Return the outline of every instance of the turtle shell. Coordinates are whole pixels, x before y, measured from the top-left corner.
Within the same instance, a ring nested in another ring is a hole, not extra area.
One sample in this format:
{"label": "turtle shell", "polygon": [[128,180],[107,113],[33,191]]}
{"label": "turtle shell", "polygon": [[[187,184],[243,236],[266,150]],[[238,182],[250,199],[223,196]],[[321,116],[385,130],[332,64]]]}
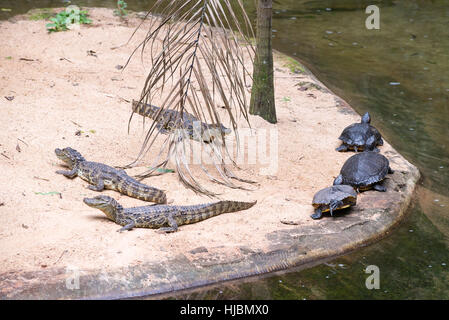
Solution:
{"label": "turtle shell", "polygon": [[341,140],[346,144],[352,146],[356,146],[361,147],[365,146],[369,138],[373,136],[377,144],[381,144],[381,135],[379,131],[368,123],[354,123],[344,129],[339,138]]}
{"label": "turtle shell", "polygon": [[314,196],[313,201],[313,205],[329,205],[332,200],[340,201],[345,199],[351,197],[357,198],[357,193],[352,186],[348,185],[336,185],[329,187],[325,188],[317,192]]}
{"label": "turtle shell", "polygon": [[356,154],[350,157],[344,164],[340,172],[342,176],[344,184],[348,184],[357,187],[369,186],[383,180],[389,171],[389,160],[384,156],[378,153],[370,151]]}

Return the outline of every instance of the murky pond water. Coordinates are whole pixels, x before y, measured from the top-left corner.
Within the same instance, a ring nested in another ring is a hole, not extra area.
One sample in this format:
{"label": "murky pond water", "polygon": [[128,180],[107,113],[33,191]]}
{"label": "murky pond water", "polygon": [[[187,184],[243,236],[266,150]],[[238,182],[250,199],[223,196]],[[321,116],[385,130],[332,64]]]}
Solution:
{"label": "murky pond water", "polygon": [[[275,0],[274,5],[274,47],[278,50],[298,58],[326,85],[346,100],[360,113],[370,110],[374,125],[380,129],[386,139],[411,162],[418,166],[423,176],[406,221],[387,238],[375,244],[313,268],[244,281],[238,281],[176,295],[175,298],[226,299],[422,299],[449,298],[449,53],[449,2],[445,0],[368,0]],[[0,0],[0,19],[38,7],[59,7],[68,1],[52,1]],[[368,30],[365,26],[365,8],[373,3],[380,8],[380,30]],[[370,264],[380,268],[380,289],[368,290],[365,285],[367,275],[364,270]],[[154,1],[128,0],[129,9],[138,11],[147,10]],[[87,0],[71,2],[83,6],[115,6],[116,1]],[[251,17],[255,16],[254,1],[246,0]]]}

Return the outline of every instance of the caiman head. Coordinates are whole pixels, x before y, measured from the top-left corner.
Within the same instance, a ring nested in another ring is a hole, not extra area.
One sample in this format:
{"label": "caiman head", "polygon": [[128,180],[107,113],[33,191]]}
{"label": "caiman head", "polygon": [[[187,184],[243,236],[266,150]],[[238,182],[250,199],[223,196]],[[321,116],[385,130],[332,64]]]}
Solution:
{"label": "caiman head", "polygon": [[55,149],[55,153],[58,158],[63,161],[71,168],[72,168],[79,163],[85,161],[85,158],[77,151],[69,147],[63,149],[62,150],[58,148]]}
{"label": "caiman head", "polygon": [[221,137],[229,134],[233,131],[231,129],[227,128],[221,124],[219,126],[216,124],[207,124],[205,129],[204,127],[203,129],[202,136],[202,140],[207,143],[211,142],[215,139],[221,139]]}
{"label": "caiman head", "polygon": [[123,210],[123,207],[114,199],[106,195],[99,195],[93,198],[84,198],[83,201],[86,204],[91,207],[96,208],[104,212],[109,219],[115,221],[116,219],[117,213],[122,210]]}

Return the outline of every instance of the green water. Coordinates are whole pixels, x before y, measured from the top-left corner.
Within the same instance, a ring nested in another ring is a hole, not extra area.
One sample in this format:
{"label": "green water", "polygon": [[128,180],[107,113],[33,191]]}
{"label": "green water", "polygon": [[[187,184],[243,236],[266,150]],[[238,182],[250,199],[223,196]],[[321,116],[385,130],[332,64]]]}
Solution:
{"label": "green water", "polygon": [[[423,176],[407,218],[390,236],[373,245],[312,268],[265,277],[227,283],[203,289],[177,294],[173,298],[210,299],[428,299],[449,299],[449,169],[449,0],[403,0],[389,1],[369,0],[275,0],[274,5],[274,48],[297,58],[313,71],[319,79],[361,113],[370,111],[375,125],[392,145],[411,162],[418,166]],[[11,8],[12,12],[0,11],[0,19],[25,12],[34,7],[61,7],[65,1],[50,1],[0,0],[0,8]],[[365,25],[365,7],[373,3],[380,8],[380,30],[366,30]],[[380,268],[380,289],[367,290],[365,269],[370,264]],[[130,9],[138,11],[147,10],[154,1],[135,1],[127,1]],[[83,6],[115,6],[116,1],[72,1]],[[254,1],[247,0],[249,15],[255,16]]]}

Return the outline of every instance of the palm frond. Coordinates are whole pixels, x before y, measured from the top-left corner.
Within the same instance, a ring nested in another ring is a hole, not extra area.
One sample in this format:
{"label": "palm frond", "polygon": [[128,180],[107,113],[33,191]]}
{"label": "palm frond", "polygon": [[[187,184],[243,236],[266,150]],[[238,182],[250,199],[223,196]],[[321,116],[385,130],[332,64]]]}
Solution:
{"label": "palm frond", "polygon": [[[245,65],[245,58],[254,59],[254,49],[247,37],[254,37],[250,21],[246,14],[241,0],[157,0],[150,12],[158,15],[146,15],[151,19],[148,34],[133,54],[140,48],[143,54],[150,54],[152,66],[143,87],[139,103],[154,104],[160,107],[161,111],[170,109],[178,111],[181,116],[186,112],[193,115],[202,122],[220,128],[226,118],[234,130],[235,137],[238,142],[238,120],[242,115],[249,125],[247,98],[248,80],[252,77]],[[187,140],[175,130],[166,138],[157,160],[151,171],[143,173],[138,178],[144,178],[152,174],[158,167],[167,165],[169,158],[173,157],[180,180],[188,187],[205,194],[214,195],[201,186],[192,172],[186,154]],[[223,133],[221,139],[215,139],[211,144],[203,144],[209,150],[219,177],[215,177],[201,164],[202,170],[211,180],[233,188],[238,188],[229,178],[237,178],[225,165],[225,159],[229,154]],[[135,165],[148,153],[159,134],[154,121],[148,131],[136,160],[127,167]],[[167,154],[164,160],[159,160],[165,149]],[[224,106],[224,114],[217,105]],[[180,122],[175,129],[182,129]],[[130,118],[130,124],[134,111]]]}

